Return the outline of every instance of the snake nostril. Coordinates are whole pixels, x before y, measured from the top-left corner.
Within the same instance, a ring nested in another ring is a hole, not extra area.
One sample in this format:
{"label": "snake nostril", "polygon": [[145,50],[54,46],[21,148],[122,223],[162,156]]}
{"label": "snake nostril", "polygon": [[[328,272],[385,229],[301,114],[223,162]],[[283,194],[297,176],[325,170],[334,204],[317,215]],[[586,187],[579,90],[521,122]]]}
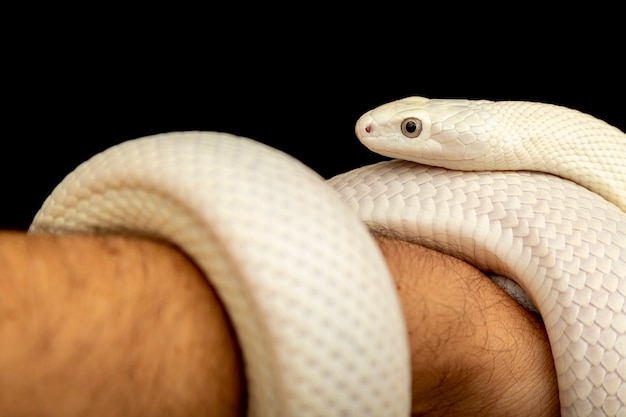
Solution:
{"label": "snake nostril", "polygon": [[367,125],[365,128],[366,133],[371,133],[371,125]]}

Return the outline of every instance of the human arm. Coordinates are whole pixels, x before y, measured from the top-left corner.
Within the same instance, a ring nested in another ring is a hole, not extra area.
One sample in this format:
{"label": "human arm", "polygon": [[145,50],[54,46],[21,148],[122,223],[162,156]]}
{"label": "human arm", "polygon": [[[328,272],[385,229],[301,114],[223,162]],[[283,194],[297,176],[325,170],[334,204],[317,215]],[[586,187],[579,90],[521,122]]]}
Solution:
{"label": "human arm", "polygon": [[[216,295],[194,264],[172,246],[145,240],[114,237],[30,236],[18,233],[0,233],[0,363],[0,415],[160,415],[242,415],[245,408],[245,377],[236,338]],[[558,395],[549,345],[541,324],[474,268],[446,255],[407,243],[380,236],[376,237],[394,278],[406,320],[411,348],[414,415],[558,415]]]}
{"label": "human arm", "polygon": [[35,416],[122,415],[126,416],[195,415],[231,416],[243,415],[244,382],[243,369],[233,332],[216,295],[194,264],[171,246],[146,240],[115,237],[69,236],[31,236],[20,233],[0,233],[0,415]]}
{"label": "human arm", "polygon": [[544,327],[536,316],[524,309],[480,271],[459,259],[410,243],[383,236],[376,236],[397,287],[408,329],[412,367],[412,415],[444,416],[556,416],[560,415],[557,383],[549,342]]}

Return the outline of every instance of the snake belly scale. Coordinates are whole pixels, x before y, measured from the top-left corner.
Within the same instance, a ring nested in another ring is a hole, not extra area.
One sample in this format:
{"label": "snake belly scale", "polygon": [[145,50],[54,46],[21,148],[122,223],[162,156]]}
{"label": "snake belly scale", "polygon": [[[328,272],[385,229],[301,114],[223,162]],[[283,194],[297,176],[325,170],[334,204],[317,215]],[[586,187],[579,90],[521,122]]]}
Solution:
{"label": "snake belly scale", "polygon": [[[117,233],[162,239],[178,246],[198,264],[222,297],[243,350],[249,394],[249,416],[407,416],[410,411],[410,368],[406,331],[393,283],[381,255],[365,225],[389,229],[402,238],[454,254],[486,270],[512,278],[526,290],[541,313],[549,336],[557,371],[563,415],[626,415],[626,215],[623,210],[624,186],[623,165],[590,180],[586,172],[598,169],[594,161],[575,165],[580,158],[571,155],[550,166],[549,174],[540,173],[541,166],[521,166],[507,172],[487,161],[484,152],[509,147],[498,139],[505,131],[519,138],[531,116],[508,123],[523,110],[540,116],[539,130],[561,135],[565,128],[572,138],[587,127],[589,132],[575,137],[579,154],[599,153],[597,147],[584,148],[584,138],[597,133],[621,160],[600,163],[601,168],[622,164],[626,157],[623,132],[574,110],[535,103],[515,103],[519,110],[490,117],[483,102],[412,99],[401,101],[405,113],[396,118],[395,102],[363,115],[355,127],[359,138],[378,136],[382,154],[412,161],[393,160],[358,168],[325,181],[291,156],[249,139],[218,132],[175,132],[142,138],[117,145],[83,163],[57,186],[35,217],[30,233]],[[454,166],[432,167],[442,149]],[[427,142],[426,161],[416,161],[418,141]],[[457,115],[454,123],[444,123],[435,107]],[[582,178],[565,179],[552,175],[555,166]],[[458,166],[467,157],[483,160],[480,165]],[[519,150],[495,158],[495,162],[507,161]],[[414,108],[414,102],[438,104],[431,108]]]}

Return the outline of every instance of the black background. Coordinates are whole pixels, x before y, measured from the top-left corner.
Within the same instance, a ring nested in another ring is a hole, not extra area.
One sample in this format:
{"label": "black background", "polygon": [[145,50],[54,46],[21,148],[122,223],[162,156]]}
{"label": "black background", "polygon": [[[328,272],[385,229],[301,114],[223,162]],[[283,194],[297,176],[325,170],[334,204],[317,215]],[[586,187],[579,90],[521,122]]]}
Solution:
{"label": "black background", "polygon": [[3,91],[3,142],[0,169],[0,229],[26,229],[39,206],[57,183],[80,162],[116,143],[150,134],[187,130],[225,131],[259,140],[293,155],[325,177],[382,159],[361,146],[352,131],[357,117],[374,106],[409,95],[544,101],[584,110],[626,131],[623,103],[626,94],[622,29],[605,17],[611,12],[601,10],[602,23],[588,12],[572,20],[563,16],[546,16],[537,10],[525,16],[494,15],[495,21],[477,21],[459,12],[454,20],[404,11],[371,10],[359,15],[336,16],[334,12],[314,13],[309,9],[283,11],[289,18],[278,17],[273,10],[240,10],[225,15],[191,11],[154,20],[110,19],[95,14],[71,24],[47,24],[43,31],[36,22],[46,20],[45,11],[25,27],[5,37]]}

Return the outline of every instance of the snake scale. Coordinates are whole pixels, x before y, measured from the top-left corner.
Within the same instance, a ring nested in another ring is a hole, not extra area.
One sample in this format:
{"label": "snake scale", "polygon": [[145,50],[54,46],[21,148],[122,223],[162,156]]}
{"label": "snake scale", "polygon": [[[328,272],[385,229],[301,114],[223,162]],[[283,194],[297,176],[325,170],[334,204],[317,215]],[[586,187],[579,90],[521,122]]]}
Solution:
{"label": "snake scale", "polygon": [[386,228],[401,237],[460,257],[487,271],[513,279],[527,292],[543,318],[553,351],[563,416],[626,415],[626,137],[620,130],[577,110],[544,103],[441,100],[411,97],[383,105],[363,115],[356,124],[357,137],[372,150],[393,158],[337,175],[327,181],[291,156],[253,140],[219,132],[172,132],[140,138],[116,145],[82,163],[55,188],[33,220],[29,233],[119,233],[165,240],[178,246],[198,264],[220,295],[233,322],[244,358],[251,416],[405,416],[410,414],[410,362],[405,324],[391,277],[368,228]]}

